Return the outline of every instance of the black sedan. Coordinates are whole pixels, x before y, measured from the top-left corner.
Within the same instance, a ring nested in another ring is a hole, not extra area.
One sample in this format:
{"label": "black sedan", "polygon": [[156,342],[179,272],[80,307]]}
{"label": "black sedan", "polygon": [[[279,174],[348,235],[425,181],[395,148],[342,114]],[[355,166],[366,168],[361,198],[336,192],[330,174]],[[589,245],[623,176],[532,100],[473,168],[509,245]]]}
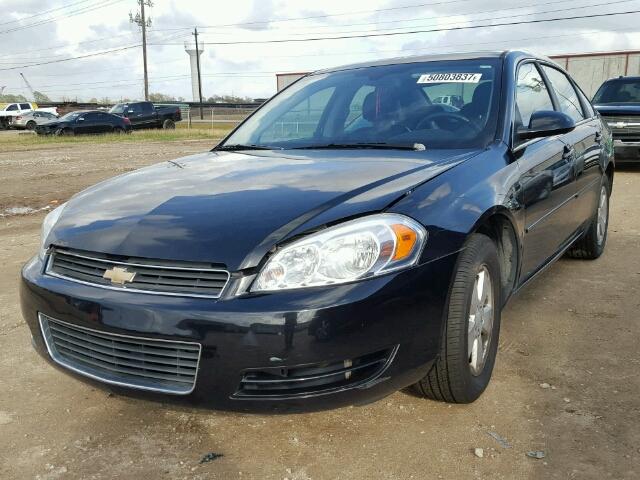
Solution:
{"label": "black sedan", "polygon": [[[397,59],[317,71],[294,83],[262,106],[212,151],[130,172],[81,192],[45,218],[40,252],[22,268],[22,311],[31,329],[35,348],[55,366],[82,379],[130,394],[159,396],[227,409],[316,409],[371,401],[410,385],[422,396],[447,402],[470,403],[480,396],[489,382],[496,357],[502,308],[511,296],[563,254],[586,259],[599,258],[606,245],[609,200],[614,174],[611,134],[573,80],[559,66],[521,51]],[[431,99],[457,95],[465,102],[456,112]]]}
{"label": "black sedan", "polygon": [[36,133],[44,135],[66,135],[89,134],[118,133],[127,133],[131,131],[131,123],[129,119],[120,117],[103,111],[95,110],[90,111],[77,111],[71,112],[56,120],[35,127]]}

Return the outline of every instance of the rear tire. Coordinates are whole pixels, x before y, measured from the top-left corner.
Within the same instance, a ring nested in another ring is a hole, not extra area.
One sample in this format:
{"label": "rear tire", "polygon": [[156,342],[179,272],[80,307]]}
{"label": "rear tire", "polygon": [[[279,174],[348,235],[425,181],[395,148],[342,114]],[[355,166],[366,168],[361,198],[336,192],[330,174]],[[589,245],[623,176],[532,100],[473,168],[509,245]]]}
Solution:
{"label": "rear tire", "polygon": [[474,234],[470,238],[461,254],[450,295],[446,322],[444,326],[439,354],[428,374],[413,386],[417,393],[427,398],[453,403],[471,403],[479,397],[488,385],[496,359],[501,315],[501,306],[500,265],[496,246],[490,238],[481,234]]}
{"label": "rear tire", "polygon": [[163,130],[164,129],[175,129],[175,123],[174,121],[170,119],[165,119],[162,125]]}
{"label": "rear tire", "polygon": [[600,192],[591,223],[584,235],[574,243],[568,252],[568,256],[579,259],[588,259],[592,260],[600,257],[604,251],[606,245],[608,230],[610,187],[608,176],[603,176],[600,188]]}
{"label": "rear tire", "polygon": [[54,135],[59,136],[71,136],[75,135],[75,133],[72,129],[66,128],[62,129],[59,129],[54,132]]}
{"label": "rear tire", "polygon": [[36,122],[34,121],[28,121],[26,125],[26,129],[31,131],[35,130],[36,126]]}

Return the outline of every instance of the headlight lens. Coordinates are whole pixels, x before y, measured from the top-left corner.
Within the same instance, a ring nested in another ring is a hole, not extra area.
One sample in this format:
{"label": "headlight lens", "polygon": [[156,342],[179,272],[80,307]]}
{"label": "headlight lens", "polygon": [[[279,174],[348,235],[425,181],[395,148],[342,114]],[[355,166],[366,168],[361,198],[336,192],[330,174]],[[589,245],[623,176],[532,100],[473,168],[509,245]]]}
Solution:
{"label": "headlight lens", "polygon": [[417,262],[427,237],[427,232],[419,223],[405,216],[396,214],[377,214],[350,221],[308,236],[285,247],[270,258],[259,274],[251,291],[270,291],[344,283],[385,273],[413,265]]}
{"label": "headlight lens", "polygon": [[41,240],[41,245],[39,255],[43,260],[47,247],[46,241],[49,234],[57,222],[66,204],[66,202],[56,208],[47,215],[44,220],[42,225]]}

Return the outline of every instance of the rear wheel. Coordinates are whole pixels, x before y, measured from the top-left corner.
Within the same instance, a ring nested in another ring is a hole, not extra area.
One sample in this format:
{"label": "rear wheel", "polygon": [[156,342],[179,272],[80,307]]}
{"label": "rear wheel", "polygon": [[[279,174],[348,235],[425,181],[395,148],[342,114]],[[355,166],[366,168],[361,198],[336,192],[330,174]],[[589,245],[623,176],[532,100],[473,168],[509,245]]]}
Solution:
{"label": "rear wheel", "polygon": [[606,245],[608,229],[610,188],[608,177],[604,176],[600,187],[600,191],[596,208],[590,225],[584,235],[574,243],[568,253],[570,257],[582,259],[598,259],[604,251]]}
{"label": "rear wheel", "polygon": [[34,130],[36,126],[36,122],[34,121],[28,121],[26,124],[26,129],[29,130],[33,131]]}
{"label": "rear wheel", "polygon": [[170,119],[165,119],[162,126],[163,129],[175,129],[175,123],[174,121]]}
{"label": "rear wheel", "polygon": [[461,255],[452,287],[439,355],[429,373],[414,386],[418,393],[428,398],[453,403],[470,403],[477,399],[485,389],[490,380],[497,353],[501,313],[500,269],[497,248],[490,238],[481,234],[474,234],[469,240]]}

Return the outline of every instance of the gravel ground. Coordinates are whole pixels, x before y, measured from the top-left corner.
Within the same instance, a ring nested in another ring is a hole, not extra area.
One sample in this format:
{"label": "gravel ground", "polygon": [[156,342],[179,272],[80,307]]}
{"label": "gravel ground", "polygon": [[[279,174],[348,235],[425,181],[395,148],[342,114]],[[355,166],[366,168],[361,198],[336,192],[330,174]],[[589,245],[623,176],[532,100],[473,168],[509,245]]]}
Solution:
{"label": "gravel ground", "polygon": [[[23,263],[36,252],[43,211],[25,215],[11,214],[17,206],[37,209],[55,205],[85,187],[105,178],[148,164],[208,149],[208,142],[188,142],[54,146],[0,155],[0,267],[0,478],[5,479],[183,479],[411,479],[640,479],[640,358],[638,353],[640,297],[640,170],[617,171],[613,195],[609,243],[603,258],[593,262],[562,259],[509,303],[503,314],[502,337],[493,381],[481,399],[472,405],[454,406],[426,401],[401,391],[370,405],[309,414],[267,416],[196,410],[115,396],[72,379],[46,365],[31,349],[29,333],[18,308],[18,274]],[[199,461],[210,452],[223,455],[203,464]],[[544,458],[528,458],[529,451],[544,451]]]}

